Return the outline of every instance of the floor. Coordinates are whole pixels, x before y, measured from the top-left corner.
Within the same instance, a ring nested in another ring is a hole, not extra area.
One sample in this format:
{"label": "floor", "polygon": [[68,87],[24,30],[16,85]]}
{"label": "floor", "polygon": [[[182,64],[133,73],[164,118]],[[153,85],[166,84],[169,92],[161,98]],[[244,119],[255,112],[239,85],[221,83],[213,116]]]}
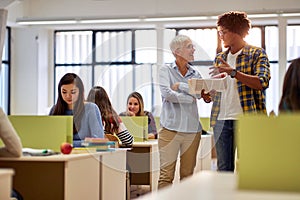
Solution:
{"label": "floor", "polygon": [[[150,192],[150,186],[146,185],[131,185],[130,192],[130,199],[135,199],[149,192]],[[212,172],[217,170],[217,161],[214,157],[212,160],[211,167]]]}
{"label": "floor", "polygon": [[135,199],[142,195],[146,194],[146,193],[150,192],[150,186],[146,185],[131,185],[130,195],[130,199]]}

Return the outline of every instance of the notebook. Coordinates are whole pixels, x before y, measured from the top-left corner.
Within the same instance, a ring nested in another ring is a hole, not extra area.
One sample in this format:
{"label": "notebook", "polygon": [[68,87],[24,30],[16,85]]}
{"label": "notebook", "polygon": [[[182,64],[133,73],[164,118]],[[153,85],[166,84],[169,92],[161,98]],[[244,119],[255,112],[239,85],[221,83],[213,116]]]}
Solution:
{"label": "notebook", "polygon": [[148,140],[148,117],[146,116],[139,116],[133,117],[125,116],[121,116],[121,119],[130,133],[133,135],[135,143],[136,142],[143,142]]}
{"label": "notebook", "polygon": [[60,152],[60,146],[63,142],[67,142],[72,143],[73,141],[73,116],[39,116],[17,115],[10,115],[8,117],[21,139],[24,148],[45,149],[50,149],[56,152]]}
{"label": "notebook", "polygon": [[241,189],[264,190],[300,192],[300,175],[299,171],[300,167],[300,144],[299,146],[300,136],[299,132],[300,128],[300,115],[286,115],[280,114],[280,117],[270,117],[258,115],[252,116],[243,116],[238,122],[237,131],[238,129],[238,153],[239,157],[238,162],[238,188]]}

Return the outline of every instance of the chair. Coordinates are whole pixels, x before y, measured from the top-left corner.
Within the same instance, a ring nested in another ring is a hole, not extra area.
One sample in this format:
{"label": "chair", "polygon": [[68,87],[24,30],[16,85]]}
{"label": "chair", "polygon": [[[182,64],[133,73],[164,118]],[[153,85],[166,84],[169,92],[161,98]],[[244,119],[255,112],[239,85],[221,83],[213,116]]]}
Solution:
{"label": "chair", "polygon": [[105,134],[105,137],[110,141],[114,141],[115,143],[115,148],[118,148],[120,146],[120,142],[118,137],[116,135],[110,134]]}

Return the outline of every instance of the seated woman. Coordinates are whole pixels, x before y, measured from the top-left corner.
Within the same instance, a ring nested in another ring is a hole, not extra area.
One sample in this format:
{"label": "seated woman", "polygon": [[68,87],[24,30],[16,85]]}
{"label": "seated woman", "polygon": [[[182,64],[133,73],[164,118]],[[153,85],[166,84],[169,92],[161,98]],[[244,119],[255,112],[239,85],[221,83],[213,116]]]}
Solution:
{"label": "seated woman", "polygon": [[104,88],[103,88],[99,86],[94,86],[90,91],[87,98],[87,101],[92,102],[94,102],[98,107],[101,112],[101,115],[104,128],[104,131],[108,138],[110,134],[113,135],[115,134],[119,139],[124,146],[132,146],[133,142],[133,137],[129,132],[119,116],[118,115],[113,108],[109,98]]}
{"label": "seated woman", "polygon": [[83,140],[87,137],[100,138],[104,138],[104,133],[101,116],[100,112],[97,106],[93,103],[89,102],[85,102],[84,95],[84,86],[82,81],[79,76],[73,73],[66,73],[61,79],[58,85],[58,98],[56,104],[52,107],[50,111],[50,115],[73,115],[73,145],[78,146],[81,140]]}
{"label": "seated woman", "polygon": [[144,110],[144,104],[143,99],[140,93],[136,92],[134,92],[130,94],[127,99],[127,111],[123,112],[118,115],[123,116],[148,116],[148,138],[151,139],[157,139],[157,131],[155,121],[153,116],[152,113]]}
{"label": "seated woman", "polygon": [[298,58],[293,60],[290,65],[285,75],[283,84],[282,95],[279,106],[279,111],[282,112],[300,112],[300,100],[299,102],[300,94],[300,57]]}

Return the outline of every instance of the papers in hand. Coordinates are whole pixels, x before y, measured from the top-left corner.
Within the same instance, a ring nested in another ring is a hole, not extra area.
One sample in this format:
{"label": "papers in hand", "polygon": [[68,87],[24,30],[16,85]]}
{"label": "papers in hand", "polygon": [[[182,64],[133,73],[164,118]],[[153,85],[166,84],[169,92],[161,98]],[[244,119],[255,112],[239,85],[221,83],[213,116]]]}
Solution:
{"label": "papers in hand", "polygon": [[222,77],[224,78],[219,78],[201,79],[189,79],[188,81],[189,89],[189,93],[192,94],[201,94],[201,92],[203,89],[207,92],[212,91],[210,90],[215,90],[219,92],[223,91],[227,89],[227,84],[226,77]]}

